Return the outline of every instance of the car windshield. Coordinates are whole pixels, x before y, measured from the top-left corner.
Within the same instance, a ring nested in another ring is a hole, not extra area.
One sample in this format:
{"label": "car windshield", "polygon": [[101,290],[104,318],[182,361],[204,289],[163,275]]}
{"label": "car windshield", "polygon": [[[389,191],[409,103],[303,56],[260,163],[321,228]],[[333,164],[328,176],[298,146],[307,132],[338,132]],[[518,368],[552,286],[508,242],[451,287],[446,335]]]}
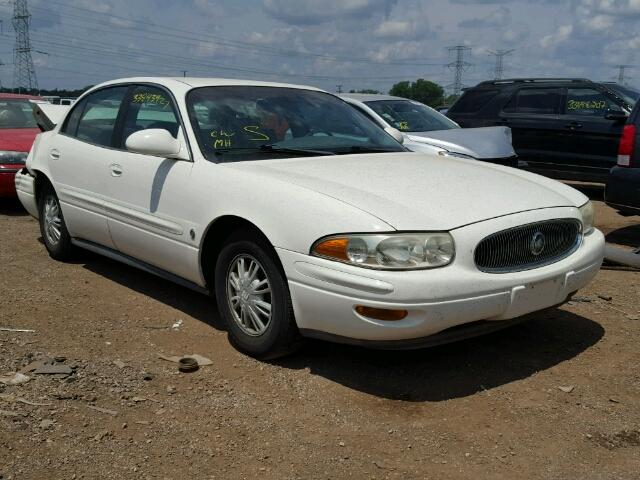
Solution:
{"label": "car windshield", "polygon": [[421,132],[452,129],[459,128],[457,124],[438,112],[419,102],[408,100],[377,100],[364,102],[388,123],[395,128],[404,132]]}
{"label": "car windshield", "polygon": [[634,89],[634,88],[617,84],[607,84],[606,86],[615,93],[623,99],[628,104],[633,107],[640,97],[640,91]]}
{"label": "car windshield", "polygon": [[38,128],[32,112],[32,104],[27,100],[22,100],[0,99],[0,129],[34,128]]}
{"label": "car windshield", "polygon": [[293,88],[250,86],[221,86],[193,89],[187,96],[187,107],[201,150],[207,159],[218,162],[228,162],[277,158],[284,156],[309,156],[389,151],[405,151],[404,147],[374,123],[339,99],[327,93]]}

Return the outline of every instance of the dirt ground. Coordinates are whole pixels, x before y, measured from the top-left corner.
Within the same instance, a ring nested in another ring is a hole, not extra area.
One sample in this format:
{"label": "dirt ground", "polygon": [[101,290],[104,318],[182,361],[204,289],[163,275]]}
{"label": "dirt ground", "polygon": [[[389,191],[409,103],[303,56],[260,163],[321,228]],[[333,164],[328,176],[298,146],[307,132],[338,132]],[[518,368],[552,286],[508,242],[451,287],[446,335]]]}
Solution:
{"label": "dirt ground", "polygon": [[[34,329],[35,333],[0,331],[0,373],[13,372],[41,357],[56,357],[75,371],[71,376],[29,374],[30,382],[12,386],[0,385],[0,479],[232,479],[253,478],[276,479],[640,479],[640,272],[605,266],[592,285],[579,293],[580,299],[555,310],[531,316],[529,321],[495,334],[427,350],[408,352],[375,351],[311,341],[298,355],[271,363],[261,363],[238,353],[228,344],[211,299],[96,255],[82,252],[72,264],[52,261],[39,241],[38,224],[13,202],[0,204],[0,327]],[[598,223],[614,242],[628,246],[640,244],[640,217],[624,218],[598,202]],[[195,353],[209,357],[214,363],[190,374],[179,373],[175,364],[158,358],[158,354],[177,355]]]}

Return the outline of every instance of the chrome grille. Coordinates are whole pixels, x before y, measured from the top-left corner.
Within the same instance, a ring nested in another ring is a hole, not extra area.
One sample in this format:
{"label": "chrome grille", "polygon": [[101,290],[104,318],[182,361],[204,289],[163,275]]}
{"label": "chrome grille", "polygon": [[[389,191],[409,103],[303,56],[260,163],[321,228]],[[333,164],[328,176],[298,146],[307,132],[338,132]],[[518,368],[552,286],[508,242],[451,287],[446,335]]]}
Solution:
{"label": "chrome grille", "polygon": [[580,244],[582,227],[581,222],[575,219],[556,219],[519,226],[493,234],[483,239],[476,248],[474,255],[476,265],[481,271],[493,273],[503,273],[527,270],[536,268],[556,262],[568,256],[576,250]]}

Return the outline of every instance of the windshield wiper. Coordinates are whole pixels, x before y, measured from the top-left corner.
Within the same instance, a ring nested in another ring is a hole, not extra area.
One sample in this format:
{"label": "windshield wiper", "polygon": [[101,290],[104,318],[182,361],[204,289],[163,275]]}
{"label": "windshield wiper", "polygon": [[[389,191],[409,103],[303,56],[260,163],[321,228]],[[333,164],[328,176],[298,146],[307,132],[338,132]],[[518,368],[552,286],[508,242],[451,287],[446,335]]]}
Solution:
{"label": "windshield wiper", "polygon": [[344,150],[341,150],[337,153],[341,154],[358,153],[382,153],[401,152],[405,150],[390,149],[379,147],[355,146],[351,146]]}
{"label": "windshield wiper", "polygon": [[265,144],[258,147],[234,148],[218,149],[213,153],[217,156],[229,153],[263,153],[261,152],[280,154],[300,154],[317,156],[326,155],[335,155],[335,153],[329,151],[283,147],[272,144]]}
{"label": "windshield wiper", "polygon": [[306,149],[294,148],[279,146],[272,144],[264,144],[259,147],[259,151],[273,152],[280,153],[278,152],[287,153],[297,153],[315,155],[335,155],[335,153],[329,151],[321,150]]}

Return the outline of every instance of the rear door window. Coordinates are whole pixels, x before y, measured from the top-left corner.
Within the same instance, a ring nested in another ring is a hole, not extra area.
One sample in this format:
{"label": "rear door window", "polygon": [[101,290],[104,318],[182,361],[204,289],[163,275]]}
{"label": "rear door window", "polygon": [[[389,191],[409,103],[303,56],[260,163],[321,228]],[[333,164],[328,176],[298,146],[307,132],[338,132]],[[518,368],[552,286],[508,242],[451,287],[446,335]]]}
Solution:
{"label": "rear door window", "polygon": [[130,135],[135,132],[147,129],[162,129],[166,130],[175,138],[177,138],[179,127],[179,123],[175,111],[172,98],[168,92],[161,88],[147,85],[139,85],[134,88],[132,92],[128,103],[124,120],[123,133],[123,144]]}
{"label": "rear door window", "polygon": [[[103,89],[89,95],[86,100],[86,105],[78,122],[77,127],[76,138],[97,145],[110,147],[113,146],[113,134],[120,107],[128,88],[127,86],[122,86]],[[71,119],[67,126],[71,126]]]}
{"label": "rear door window", "polygon": [[517,91],[506,105],[503,110],[506,113],[531,114],[552,115],[559,115],[560,103],[562,96],[562,92],[560,88],[524,88]]}
{"label": "rear door window", "polygon": [[621,111],[620,107],[609,98],[602,93],[592,88],[568,88],[565,107],[565,114],[570,115],[589,116],[603,118],[609,110]]}
{"label": "rear door window", "polygon": [[493,99],[499,92],[498,90],[470,90],[463,93],[463,94],[448,111],[447,113],[474,113],[479,111]]}

